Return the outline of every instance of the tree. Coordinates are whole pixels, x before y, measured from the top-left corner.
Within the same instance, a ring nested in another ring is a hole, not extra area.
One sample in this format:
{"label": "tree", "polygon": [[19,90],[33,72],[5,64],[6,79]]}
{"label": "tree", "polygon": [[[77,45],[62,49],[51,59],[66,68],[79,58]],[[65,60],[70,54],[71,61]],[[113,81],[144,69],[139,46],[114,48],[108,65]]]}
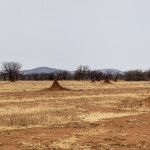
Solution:
{"label": "tree", "polygon": [[145,80],[150,80],[150,69],[146,71],[144,73]]}
{"label": "tree", "polygon": [[145,80],[144,77],[144,73],[140,70],[133,70],[125,72],[124,79],[127,81],[140,81]]}
{"label": "tree", "polygon": [[18,79],[19,74],[20,76],[20,72],[22,65],[18,62],[3,62],[2,65],[2,73],[7,75],[9,80],[9,81],[13,82]]}
{"label": "tree", "polygon": [[56,77],[55,73],[49,73],[48,76],[48,80],[52,80],[56,79]]}
{"label": "tree", "polygon": [[1,76],[1,80],[6,81],[6,77],[7,77],[6,73],[3,73],[2,71]]}
{"label": "tree", "polygon": [[91,80],[95,80],[100,81],[102,79],[103,73],[99,71],[91,71],[90,74],[90,78]]}
{"label": "tree", "polygon": [[56,78],[59,80],[67,80],[71,79],[71,73],[69,71],[63,70],[64,71],[59,71],[54,74],[56,74]]}
{"label": "tree", "polygon": [[89,79],[90,74],[90,70],[88,66],[84,66],[80,65],[77,69],[74,74],[74,78],[78,80],[83,80],[81,81],[88,79]]}

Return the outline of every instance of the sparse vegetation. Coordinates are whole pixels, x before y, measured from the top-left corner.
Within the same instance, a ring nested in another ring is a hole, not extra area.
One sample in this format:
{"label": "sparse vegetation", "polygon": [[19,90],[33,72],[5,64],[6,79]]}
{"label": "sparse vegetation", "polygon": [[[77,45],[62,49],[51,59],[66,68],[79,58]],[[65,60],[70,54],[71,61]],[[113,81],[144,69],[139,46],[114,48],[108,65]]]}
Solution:
{"label": "sparse vegetation", "polygon": [[0,80],[3,81],[9,80],[10,81],[21,80],[23,81],[28,80],[28,81],[32,80],[36,81],[53,80],[55,79],[60,80],[80,80],[84,81],[89,80],[93,80],[97,81],[104,80],[106,75],[107,76],[108,76],[110,80],[114,80],[114,82],[119,81],[117,80],[134,81],[149,81],[150,79],[150,70],[145,71],[139,70],[132,70],[124,72],[124,74],[117,72],[113,73],[109,71],[104,73],[97,70],[90,70],[88,66],[84,65],[86,66],[80,65],[74,72],[70,72],[65,70],[49,73],[43,73],[23,74],[23,72],[20,72],[20,70],[22,66],[20,63],[14,62],[6,62],[2,64],[3,68],[0,74]]}
{"label": "sparse vegetation", "polygon": [[[51,90],[43,91],[43,89],[48,89],[52,84],[52,82],[42,81],[29,81],[7,82],[0,81],[0,111],[1,115],[0,120],[0,149],[6,149],[10,146],[19,149],[75,149],[109,149],[114,148],[114,149],[147,148],[150,146],[148,142],[142,145],[143,137],[145,137],[145,141],[149,141],[149,136],[146,134],[149,129],[149,122],[148,118],[150,114],[150,103],[148,99],[144,99],[149,97],[150,86],[150,82],[128,82],[120,81],[110,85],[106,83],[103,87],[98,81],[93,84],[88,81],[60,81],[61,87],[67,87],[78,90],[60,90],[62,91]],[[133,140],[132,139],[137,139],[138,145]],[[141,129],[141,125],[146,127]],[[130,143],[132,141],[132,146]]]}

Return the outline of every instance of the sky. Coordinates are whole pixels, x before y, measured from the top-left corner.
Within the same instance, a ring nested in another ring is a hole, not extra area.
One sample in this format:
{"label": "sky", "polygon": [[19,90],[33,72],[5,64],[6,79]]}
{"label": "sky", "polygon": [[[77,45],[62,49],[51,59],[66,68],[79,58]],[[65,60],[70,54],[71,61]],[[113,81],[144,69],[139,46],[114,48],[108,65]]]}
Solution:
{"label": "sky", "polygon": [[140,69],[145,70],[150,69],[150,0],[12,0],[0,0],[0,63],[7,61],[12,61],[19,62],[23,65],[22,69],[30,69],[44,66],[54,68],[70,70],[75,70],[80,65],[88,65],[92,70],[97,69],[112,68],[124,71],[134,69]]}

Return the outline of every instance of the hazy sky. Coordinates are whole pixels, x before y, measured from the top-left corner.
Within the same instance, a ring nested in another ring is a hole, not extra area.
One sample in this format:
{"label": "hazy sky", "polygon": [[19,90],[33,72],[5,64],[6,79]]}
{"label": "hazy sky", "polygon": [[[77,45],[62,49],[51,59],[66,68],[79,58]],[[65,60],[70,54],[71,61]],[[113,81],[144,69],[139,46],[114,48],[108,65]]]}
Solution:
{"label": "hazy sky", "polygon": [[6,61],[18,61],[23,64],[23,69],[29,69],[41,66],[45,66],[62,69],[72,70],[76,69],[78,65],[87,65],[92,69],[114,68],[122,70],[139,69],[150,69],[150,0],[0,0],[0,63]]}

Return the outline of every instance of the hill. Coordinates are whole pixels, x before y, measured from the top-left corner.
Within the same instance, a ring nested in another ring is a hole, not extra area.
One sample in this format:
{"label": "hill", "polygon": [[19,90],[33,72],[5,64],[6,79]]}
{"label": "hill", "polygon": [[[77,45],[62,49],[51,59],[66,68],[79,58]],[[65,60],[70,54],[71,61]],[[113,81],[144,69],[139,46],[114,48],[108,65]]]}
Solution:
{"label": "hill", "polygon": [[124,74],[124,72],[116,69],[102,69],[98,70],[95,70],[106,74],[109,73],[114,74],[119,73],[120,74]]}
{"label": "hill", "polygon": [[[40,67],[36,68],[28,70],[24,70],[22,71],[24,75],[32,74],[35,73],[39,74],[44,73],[52,73],[60,71],[64,71],[61,69],[52,68],[46,67]],[[107,74],[105,73],[110,73],[114,74],[119,73],[119,74],[123,74],[125,73],[121,71],[116,69],[101,69],[99,70],[95,70],[101,72]],[[70,71],[71,74],[75,72],[74,71]]]}
{"label": "hill", "polygon": [[37,68],[36,68],[28,70],[24,70],[22,71],[24,75],[36,73],[38,74],[45,73],[51,73],[59,71],[61,71],[61,69],[58,69],[46,67],[39,67]]}

